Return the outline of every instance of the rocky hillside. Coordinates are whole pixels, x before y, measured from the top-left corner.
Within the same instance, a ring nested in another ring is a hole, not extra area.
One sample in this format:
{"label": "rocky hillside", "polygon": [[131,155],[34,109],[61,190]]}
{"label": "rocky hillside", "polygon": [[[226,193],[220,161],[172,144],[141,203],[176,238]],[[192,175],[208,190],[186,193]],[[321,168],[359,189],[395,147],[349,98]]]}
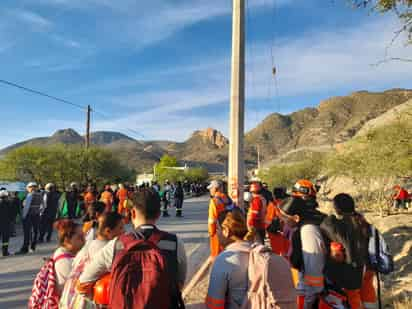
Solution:
{"label": "rocky hillside", "polygon": [[256,157],[256,147],[259,146],[263,161],[270,161],[289,152],[307,148],[314,150],[318,147],[324,149],[351,139],[367,122],[383,114],[389,110],[404,103],[412,98],[412,90],[394,89],[379,93],[363,91],[353,93],[348,96],[330,98],[322,102],[315,108],[307,108],[288,115],[271,114],[260,124],[246,135],[247,156],[252,159]]}
{"label": "rocky hillside", "polygon": [[[412,101],[412,90],[394,89],[378,93],[363,91],[353,93],[347,96],[329,98],[322,102],[315,108],[306,108],[288,115],[275,113],[268,116],[258,126],[247,133],[245,139],[245,157],[248,168],[255,168],[257,163],[257,148],[260,152],[260,157],[263,163],[284,162],[291,157],[297,160],[308,152],[322,152],[333,149],[335,145],[349,140],[357,134],[367,124],[373,126],[387,118],[393,108],[404,108]],[[171,141],[137,141],[123,134],[115,132],[94,132],[91,137],[92,144],[106,147],[113,150],[130,166],[140,171],[149,171],[155,162],[164,154],[176,156],[179,160],[196,166],[200,165],[208,167],[212,171],[223,171],[227,165],[228,139],[216,130],[209,128],[202,131],[195,131],[186,142],[179,143]],[[58,143],[71,144],[84,144],[84,137],[71,129],[59,130],[50,137],[37,138],[14,145],[0,151],[0,155],[27,144],[36,145],[49,145]]]}

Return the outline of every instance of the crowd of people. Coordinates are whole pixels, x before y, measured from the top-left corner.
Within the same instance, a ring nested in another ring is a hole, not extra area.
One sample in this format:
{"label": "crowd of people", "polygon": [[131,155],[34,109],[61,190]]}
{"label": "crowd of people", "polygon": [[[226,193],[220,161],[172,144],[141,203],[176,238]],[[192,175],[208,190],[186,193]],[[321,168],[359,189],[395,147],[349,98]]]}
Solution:
{"label": "crowd of people", "polygon": [[[318,187],[308,180],[298,180],[289,193],[285,188],[277,187],[271,192],[266,184],[257,181],[251,182],[245,195],[245,207],[241,208],[226,194],[222,181],[214,180],[206,187],[210,194],[208,221],[212,267],[204,307],[209,309],[256,308],[292,308],[344,308],[361,309],[376,308],[378,299],[374,283],[380,261],[371,259],[370,244],[375,235],[373,227],[356,209],[355,201],[350,195],[343,193],[336,195],[333,200],[335,214],[327,215],[321,212],[317,200]],[[54,185],[48,183],[42,192],[34,182],[27,185],[27,193],[22,202],[16,194],[9,195],[5,189],[0,189],[0,201],[1,219],[7,220],[7,225],[2,225],[3,255],[7,255],[8,233],[12,230],[9,219],[14,218],[20,206],[23,221],[24,237],[23,245],[18,254],[25,254],[30,250],[35,250],[37,242],[50,241],[53,227],[57,230],[58,247],[37,275],[28,308],[185,308],[182,292],[187,272],[187,258],[183,242],[174,234],[159,229],[156,225],[160,217],[169,215],[167,211],[173,196],[177,216],[182,216],[182,204],[186,191],[183,183],[173,185],[166,181],[162,189],[157,183],[135,187],[123,185],[113,188],[107,184],[99,194],[92,185],[83,190],[73,183],[68,191],[59,193]],[[133,225],[133,231],[126,234],[124,226],[127,222]],[[62,208],[66,208],[67,216],[59,218]],[[376,254],[380,254],[380,248],[373,245]]]}
{"label": "crowd of people", "polygon": [[60,192],[56,185],[49,183],[43,187],[34,182],[27,183],[26,192],[8,192],[6,188],[0,188],[0,231],[2,238],[2,256],[9,256],[9,242],[11,237],[16,236],[16,223],[20,222],[23,229],[24,239],[20,250],[14,254],[23,255],[35,251],[38,244],[51,241],[53,232],[53,224],[56,220],[65,218],[70,219],[81,219],[88,218],[88,211],[94,208],[95,202],[99,201],[103,203],[105,212],[117,212],[122,216],[125,223],[130,221],[131,198],[135,192],[141,191],[147,188],[152,188],[159,195],[162,205],[162,215],[168,218],[170,208],[175,207],[177,217],[183,217],[183,203],[186,196],[196,196],[204,192],[204,186],[197,183],[181,182],[172,183],[167,180],[162,187],[156,181],[151,184],[145,183],[138,186],[126,184],[113,185],[107,184],[99,191],[96,185],[79,185],[73,182],[66,190]]}
{"label": "crowd of people", "polygon": [[[268,191],[267,185],[253,181],[245,194],[246,210],[242,216],[233,215],[233,201],[225,194],[223,183],[213,180],[209,187],[212,198],[209,207],[209,219],[210,251],[215,260],[212,271],[207,298],[208,309],[229,308],[238,308],[248,294],[248,256],[246,248],[250,248],[253,243],[269,243],[273,253],[284,257],[289,263],[297,295],[294,308],[341,308],[364,309],[377,308],[378,299],[374,284],[376,270],[373,255],[380,254],[375,246],[369,244],[374,243],[373,227],[356,209],[354,200],[350,195],[343,193],[336,195],[333,200],[335,214],[329,216],[319,211],[317,196],[318,188],[309,180],[298,180],[288,195],[285,188],[274,188],[273,192]],[[287,282],[288,274],[278,279]],[[232,240],[233,245],[228,245],[227,236]],[[393,265],[387,265],[388,272],[392,270]]]}

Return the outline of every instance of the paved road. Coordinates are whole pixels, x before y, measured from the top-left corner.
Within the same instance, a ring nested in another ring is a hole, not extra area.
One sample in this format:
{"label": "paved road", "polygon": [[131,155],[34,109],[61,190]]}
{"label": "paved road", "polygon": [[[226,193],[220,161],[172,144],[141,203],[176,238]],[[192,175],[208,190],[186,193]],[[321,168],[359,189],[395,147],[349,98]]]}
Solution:
{"label": "paved road", "polygon": [[[50,256],[56,246],[55,242],[52,244],[45,244],[39,247],[36,252],[25,256],[14,256],[6,258],[0,258],[0,309],[27,308],[27,300],[30,294],[34,278],[43,263],[41,258]],[[192,199],[185,201],[184,208],[184,218],[172,217],[159,220],[159,228],[176,233],[184,241],[186,250],[189,257],[189,273],[193,273],[199,266],[207,252],[207,197],[199,197],[201,198]],[[11,238],[11,252],[17,252],[22,243],[22,237]],[[175,209],[171,209],[172,215]]]}

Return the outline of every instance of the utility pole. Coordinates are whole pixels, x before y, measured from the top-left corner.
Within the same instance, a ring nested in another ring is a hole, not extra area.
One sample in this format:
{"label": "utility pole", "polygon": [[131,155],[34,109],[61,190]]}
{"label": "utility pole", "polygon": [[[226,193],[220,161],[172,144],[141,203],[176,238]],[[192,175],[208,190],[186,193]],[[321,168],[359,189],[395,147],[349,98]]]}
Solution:
{"label": "utility pole", "polygon": [[90,126],[91,108],[89,104],[87,107],[87,114],[86,131],[86,142],[85,140],[86,149],[89,149],[90,145]]}
{"label": "utility pole", "polygon": [[229,175],[228,192],[232,199],[236,202],[239,207],[243,208],[244,176],[244,149],[243,145],[244,131],[244,111],[245,89],[245,0],[233,0],[232,42],[232,58],[231,81],[230,121],[229,165]]}

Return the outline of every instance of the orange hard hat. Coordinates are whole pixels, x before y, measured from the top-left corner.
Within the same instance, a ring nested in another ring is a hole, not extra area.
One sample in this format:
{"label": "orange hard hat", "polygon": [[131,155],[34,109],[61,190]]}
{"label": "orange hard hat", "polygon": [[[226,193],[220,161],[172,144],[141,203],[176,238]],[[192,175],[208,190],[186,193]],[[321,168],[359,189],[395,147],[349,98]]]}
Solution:
{"label": "orange hard hat", "polygon": [[258,193],[260,192],[262,188],[260,183],[258,182],[252,182],[250,186],[250,187],[249,191],[253,193]]}
{"label": "orange hard hat", "polygon": [[296,182],[292,189],[292,196],[295,197],[314,196],[316,196],[316,189],[314,185],[311,181],[305,179],[301,179]]}
{"label": "orange hard hat", "polygon": [[94,287],[94,294],[93,299],[96,304],[103,305],[108,305],[109,303],[109,289],[111,281],[111,276],[110,272],[99,279],[96,283]]}

